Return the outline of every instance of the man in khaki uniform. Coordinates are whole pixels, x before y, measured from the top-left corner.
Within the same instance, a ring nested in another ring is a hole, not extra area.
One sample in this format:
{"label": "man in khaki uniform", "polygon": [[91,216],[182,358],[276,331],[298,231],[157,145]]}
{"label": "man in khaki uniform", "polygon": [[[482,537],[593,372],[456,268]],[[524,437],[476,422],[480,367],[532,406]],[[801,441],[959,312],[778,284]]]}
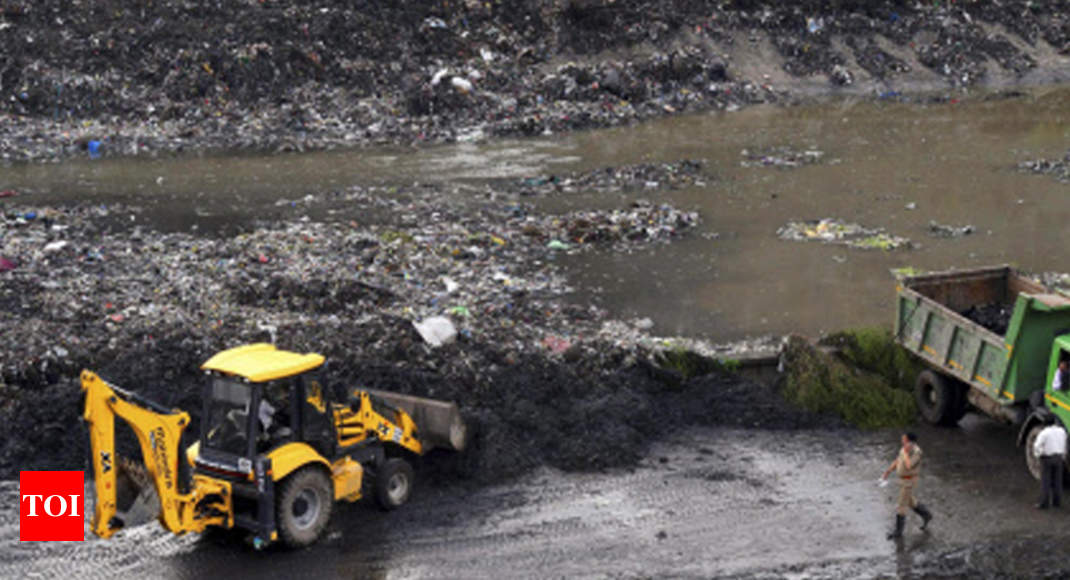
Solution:
{"label": "man in khaki uniform", "polygon": [[909,509],[912,509],[924,520],[920,528],[924,531],[933,516],[925,506],[918,502],[914,494],[919,479],[922,456],[922,449],[918,446],[916,434],[909,432],[902,435],[901,440],[902,445],[896,459],[883,474],[882,479],[887,479],[891,472],[895,470],[900,482],[900,489],[897,504],[895,530],[888,534],[888,539],[896,539],[902,537],[906,516]]}

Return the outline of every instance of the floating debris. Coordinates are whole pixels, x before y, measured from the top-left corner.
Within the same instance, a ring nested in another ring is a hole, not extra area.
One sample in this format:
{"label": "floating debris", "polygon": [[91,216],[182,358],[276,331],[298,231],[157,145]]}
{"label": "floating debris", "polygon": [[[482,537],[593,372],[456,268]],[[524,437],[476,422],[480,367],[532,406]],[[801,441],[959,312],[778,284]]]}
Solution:
{"label": "floating debris", "polygon": [[861,249],[873,249],[890,250],[913,247],[909,239],[889,234],[880,228],[874,229],[865,227],[859,224],[846,222],[831,218],[826,218],[821,220],[798,222],[790,222],[778,230],[777,234],[781,239],[795,241],[818,241],[829,243],[840,244]]}
{"label": "floating debris", "polygon": [[795,168],[805,165],[816,164],[824,158],[824,152],[816,149],[811,149],[799,151],[790,147],[782,146],[767,149],[757,150],[744,149],[740,152],[743,159],[739,164],[743,167],[764,167]]}
{"label": "floating debris", "polygon": [[1020,171],[1048,175],[1063,183],[1070,183],[1070,151],[1068,151],[1062,159],[1039,159],[1020,162],[1017,167]]}
{"label": "floating debris", "polygon": [[685,160],[668,163],[648,163],[610,167],[588,172],[563,175],[549,175],[525,178],[520,181],[521,193],[525,195],[542,194],[552,192],[574,192],[591,191],[606,192],[663,189],[676,189],[696,185],[700,186],[705,184],[701,161]]}
{"label": "floating debris", "polygon": [[929,234],[936,237],[951,238],[960,237],[974,233],[975,229],[973,225],[955,226],[940,224],[935,221],[930,221],[928,228]]}

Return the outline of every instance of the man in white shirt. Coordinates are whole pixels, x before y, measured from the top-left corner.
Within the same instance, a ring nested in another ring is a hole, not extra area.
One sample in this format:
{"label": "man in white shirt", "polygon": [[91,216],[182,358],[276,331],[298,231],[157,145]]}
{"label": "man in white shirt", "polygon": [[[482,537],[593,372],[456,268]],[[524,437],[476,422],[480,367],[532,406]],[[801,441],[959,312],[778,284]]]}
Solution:
{"label": "man in white shirt", "polygon": [[1067,446],[1067,433],[1055,417],[1050,417],[1046,420],[1047,426],[1041,430],[1034,442],[1034,454],[1040,459],[1042,474],[1041,480],[1042,492],[1040,500],[1036,507],[1040,509],[1046,509],[1050,506],[1060,507],[1062,494],[1063,482],[1064,459]]}
{"label": "man in white shirt", "polygon": [[1053,378],[1052,385],[1052,391],[1060,391],[1070,388],[1070,363],[1065,359],[1059,361],[1058,366]]}

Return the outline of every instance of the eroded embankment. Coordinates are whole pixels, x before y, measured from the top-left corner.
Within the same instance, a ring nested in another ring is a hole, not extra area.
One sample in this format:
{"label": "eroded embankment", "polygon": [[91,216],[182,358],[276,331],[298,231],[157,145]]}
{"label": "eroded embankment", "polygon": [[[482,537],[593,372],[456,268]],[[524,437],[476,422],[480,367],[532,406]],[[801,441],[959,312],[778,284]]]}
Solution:
{"label": "eroded embankment", "polygon": [[6,160],[45,159],[85,153],[89,148],[108,156],[213,148],[302,150],[374,143],[425,143],[508,135],[531,135],[621,124],[684,111],[735,108],[752,103],[792,101],[801,95],[853,89],[885,98],[902,98],[901,91],[995,84],[1054,82],[1067,79],[1068,13],[1064,2],[858,2],[753,0],[715,3],[692,0],[617,2],[612,0],[522,1],[518,2],[380,1],[130,3],[114,0],[78,4],[54,0],[6,0],[0,7],[0,25],[6,49],[0,59],[0,156]]}

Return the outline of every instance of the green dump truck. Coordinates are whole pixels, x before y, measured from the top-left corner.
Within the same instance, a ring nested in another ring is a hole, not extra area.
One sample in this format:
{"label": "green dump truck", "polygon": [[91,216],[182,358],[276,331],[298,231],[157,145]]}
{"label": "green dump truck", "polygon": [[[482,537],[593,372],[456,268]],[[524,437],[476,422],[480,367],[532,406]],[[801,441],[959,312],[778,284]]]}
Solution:
{"label": "green dump truck", "polygon": [[1040,465],[1032,451],[1033,441],[1047,417],[1054,415],[1065,425],[1070,425],[1070,390],[1053,391],[1051,385],[1060,359],[1070,359],[1070,298],[1019,274],[1009,266],[983,268],[900,277],[897,288],[896,341],[925,362],[929,368],[918,375],[914,393],[921,416],[930,424],[955,425],[968,410],[976,410],[1005,423],[1020,426],[1018,444],[1024,447],[1029,471],[1039,479]]}

